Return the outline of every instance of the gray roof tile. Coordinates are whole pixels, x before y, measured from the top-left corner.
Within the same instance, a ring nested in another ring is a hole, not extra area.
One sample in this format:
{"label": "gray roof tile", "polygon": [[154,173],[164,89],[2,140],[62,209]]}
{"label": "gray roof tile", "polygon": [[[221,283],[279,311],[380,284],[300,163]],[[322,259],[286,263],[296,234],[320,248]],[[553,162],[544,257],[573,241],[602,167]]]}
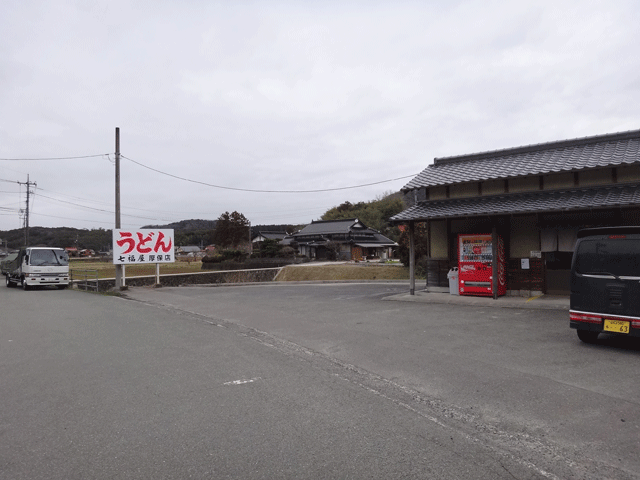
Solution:
{"label": "gray roof tile", "polygon": [[543,191],[454,199],[427,201],[420,202],[404,211],[394,216],[390,220],[396,223],[401,223],[411,220],[420,221],[430,219],[487,215],[517,214],[541,212],[581,210],[608,207],[640,205],[640,184],[626,184],[622,185],[581,188],[553,191]]}
{"label": "gray roof tile", "polygon": [[321,221],[314,221],[295,234],[299,236],[323,234],[345,234],[350,232],[355,225],[361,223],[356,219],[343,219],[345,220]]}
{"label": "gray roof tile", "polygon": [[430,165],[407,184],[402,190],[411,190],[416,188],[449,185],[467,182],[564,172],[628,164],[640,164],[640,130],[631,131],[541,144],[453,157],[438,158]]}

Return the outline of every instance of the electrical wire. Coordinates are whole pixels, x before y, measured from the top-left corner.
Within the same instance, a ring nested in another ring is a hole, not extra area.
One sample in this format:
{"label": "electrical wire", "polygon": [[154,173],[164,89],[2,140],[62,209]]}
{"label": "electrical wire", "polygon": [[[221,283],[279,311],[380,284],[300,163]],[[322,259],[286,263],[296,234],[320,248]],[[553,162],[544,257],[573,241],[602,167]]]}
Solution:
{"label": "electrical wire", "polygon": [[[112,206],[113,202],[110,203],[93,200],[85,198],[72,196],[53,191],[39,187],[39,191],[45,191],[49,193],[71,199],[93,203],[97,205]],[[192,215],[196,214],[201,215],[212,215],[212,212],[180,212],[173,211],[169,212],[164,213],[179,215],[184,214],[188,214]],[[144,212],[149,212],[156,213],[158,209],[146,209],[134,207],[127,207],[127,210],[132,210]]]}
{"label": "electrical wire", "polygon": [[[289,194],[316,193],[338,191],[361,188],[405,179],[415,177],[415,174],[363,184],[333,188],[302,190],[283,190],[253,189],[218,185],[183,177],[153,168],[121,154],[121,157],[141,167],[178,180],[220,189],[244,192],[261,193],[276,193]],[[49,161],[82,159],[104,157],[110,160],[110,153],[78,156],[60,157],[22,158],[0,158],[0,161]],[[49,191],[44,189],[40,188],[38,194],[40,197],[74,206],[104,213],[113,214],[113,211],[97,208],[66,201],[43,195],[41,191]],[[147,217],[123,214],[123,216],[145,220],[160,221],[171,221],[171,220],[152,218]],[[68,198],[72,198],[97,204],[107,205],[106,203],[77,197],[67,196]],[[10,183],[18,183],[21,191],[21,182],[4,179],[0,179],[0,181]],[[154,210],[143,209],[139,208],[130,208],[133,210],[153,212]],[[194,214],[198,212],[166,212],[175,214],[186,213]],[[281,214],[270,218],[284,218]],[[290,219],[293,215],[287,215]],[[53,217],[56,218],[66,218],[64,217]],[[298,212],[295,216],[299,216]]]}
{"label": "electrical wire", "polygon": [[[58,202],[63,203],[82,208],[103,213],[112,214],[116,213],[113,211],[102,209],[97,208],[79,204],[49,197],[45,195],[39,194],[39,197]],[[170,221],[172,220],[165,219],[153,218],[133,215],[125,214],[124,213],[120,215],[131,218],[135,218],[144,220],[163,221]]]}
{"label": "electrical wire", "polygon": [[234,187],[222,186],[178,176],[150,167],[123,155],[120,156],[144,168],[169,177],[188,182],[202,185],[220,189],[257,193],[283,193],[287,194],[314,193],[337,191],[360,188],[371,186],[414,177],[418,174],[414,174],[385,180],[370,183],[351,186],[322,189],[300,190],[273,190],[251,189]]}
{"label": "electrical wire", "polygon": [[[83,202],[93,203],[97,205],[112,206],[113,202],[110,203],[93,200],[81,197],[72,196],[65,194],[38,187],[39,192],[46,192],[58,196]],[[292,213],[288,217],[298,216],[311,212],[315,214],[318,212],[323,213],[331,207],[329,207],[322,209],[316,208],[303,210],[295,209],[285,210],[279,209],[279,213]],[[208,216],[215,215],[216,217],[220,214],[211,211],[205,212],[183,211],[167,211],[165,210],[162,212],[171,215],[203,215]],[[127,207],[127,211],[135,211],[157,213],[157,209],[146,209],[135,207]],[[247,213],[253,215],[257,215],[265,213],[274,213],[271,211],[251,211]],[[47,197],[47,198],[63,202],[64,200]],[[84,207],[87,205],[79,205],[69,202],[73,205]],[[14,192],[6,192],[9,193],[16,193]],[[274,218],[273,216],[268,218]]]}
{"label": "electrical wire", "polygon": [[[66,220],[70,220],[69,217],[58,216],[38,213],[37,212],[33,212],[33,216],[38,216],[45,217],[62,219]],[[113,221],[102,221],[91,219],[93,220],[79,219],[73,219],[74,221],[78,221],[98,223],[110,225],[113,225]],[[137,228],[137,225],[131,224],[122,224],[129,226],[133,228]]]}
{"label": "electrical wire", "polygon": [[53,157],[31,158],[0,158],[0,161],[52,161],[63,160],[82,159],[109,156],[109,153],[100,154],[80,156],[60,157]]}

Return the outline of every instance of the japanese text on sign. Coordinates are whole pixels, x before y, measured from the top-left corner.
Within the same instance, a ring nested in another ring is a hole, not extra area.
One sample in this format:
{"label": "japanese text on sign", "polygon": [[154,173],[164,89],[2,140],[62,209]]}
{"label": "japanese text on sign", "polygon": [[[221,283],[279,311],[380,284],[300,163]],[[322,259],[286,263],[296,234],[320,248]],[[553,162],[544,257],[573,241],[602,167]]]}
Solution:
{"label": "japanese text on sign", "polygon": [[174,229],[151,230],[151,229],[137,230],[113,229],[113,264],[171,263],[175,261],[174,248]]}

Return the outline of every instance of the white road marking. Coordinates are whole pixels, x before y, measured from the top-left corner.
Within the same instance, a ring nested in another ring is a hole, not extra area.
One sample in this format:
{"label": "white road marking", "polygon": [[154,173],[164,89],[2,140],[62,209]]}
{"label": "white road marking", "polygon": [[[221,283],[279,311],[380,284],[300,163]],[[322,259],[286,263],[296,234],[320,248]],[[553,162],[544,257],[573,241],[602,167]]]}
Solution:
{"label": "white road marking", "polygon": [[240,385],[254,382],[262,378],[258,377],[255,377],[257,378],[247,379],[236,380],[232,381],[223,383],[223,385]]}

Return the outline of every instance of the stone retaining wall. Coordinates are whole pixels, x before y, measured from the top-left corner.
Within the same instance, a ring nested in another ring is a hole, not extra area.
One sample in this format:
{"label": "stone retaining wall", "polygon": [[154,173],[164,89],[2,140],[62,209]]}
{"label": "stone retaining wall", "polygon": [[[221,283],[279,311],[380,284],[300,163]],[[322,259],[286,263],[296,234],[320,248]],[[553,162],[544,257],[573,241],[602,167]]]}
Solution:
{"label": "stone retaining wall", "polygon": [[[273,281],[281,268],[269,268],[267,269],[237,270],[231,271],[218,271],[178,274],[174,274],[160,275],[160,286],[172,286],[206,284],[246,283],[263,282],[268,282]],[[125,282],[126,286],[154,286],[156,278],[154,274],[151,276],[145,276],[129,277],[125,278]],[[115,286],[115,279],[98,279],[98,291],[107,291],[112,290]],[[74,288],[82,288],[80,281],[74,281]]]}

